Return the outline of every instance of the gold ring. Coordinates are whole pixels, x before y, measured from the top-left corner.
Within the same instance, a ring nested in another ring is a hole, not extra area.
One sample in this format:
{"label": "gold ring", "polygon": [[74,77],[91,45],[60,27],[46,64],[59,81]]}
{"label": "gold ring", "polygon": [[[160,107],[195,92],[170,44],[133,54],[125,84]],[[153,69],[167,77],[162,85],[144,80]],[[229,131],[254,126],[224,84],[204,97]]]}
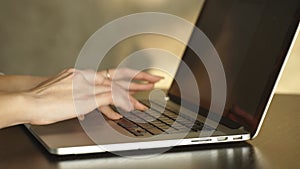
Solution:
{"label": "gold ring", "polygon": [[109,72],[109,69],[106,69],[106,79],[111,80],[111,76]]}

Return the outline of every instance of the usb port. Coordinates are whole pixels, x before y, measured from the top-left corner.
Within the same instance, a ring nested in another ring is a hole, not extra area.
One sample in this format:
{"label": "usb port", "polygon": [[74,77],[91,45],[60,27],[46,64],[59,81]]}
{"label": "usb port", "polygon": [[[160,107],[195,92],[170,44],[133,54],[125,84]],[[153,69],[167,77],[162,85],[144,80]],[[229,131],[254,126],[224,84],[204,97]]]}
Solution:
{"label": "usb port", "polygon": [[229,138],[227,137],[219,137],[218,136],[217,141],[225,141]]}
{"label": "usb port", "polygon": [[233,137],[233,140],[242,140],[243,137],[241,136],[236,136],[238,137]]}

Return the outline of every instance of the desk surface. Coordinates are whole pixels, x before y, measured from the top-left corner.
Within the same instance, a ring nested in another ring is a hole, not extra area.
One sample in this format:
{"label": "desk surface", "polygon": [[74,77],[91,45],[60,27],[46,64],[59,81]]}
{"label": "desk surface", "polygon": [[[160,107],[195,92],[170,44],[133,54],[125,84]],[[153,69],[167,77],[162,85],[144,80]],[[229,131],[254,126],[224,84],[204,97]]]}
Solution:
{"label": "desk surface", "polygon": [[299,130],[300,124],[300,96],[292,95],[275,95],[261,132],[257,138],[248,142],[236,143],[195,146],[184,148],[179,148],[173,149],[169,152],[159,155],[153,155],[149,154],[130,157],[117,157],[109,153],[101,154],[66,156],[61,157],[48,154],[38,142],[25,130],[23,126],[16,126],[0,130],[0,168],[7,169],[29,168],[34,169],[66,169],[85,168],[89,169],[96,168],[126,168],[130,169],[151,168],[166,168],[174,169],[178,168],[182,169],[199,168],[231,168],[262,168],[266,169],[299,168],[300,164],[300,134]]}

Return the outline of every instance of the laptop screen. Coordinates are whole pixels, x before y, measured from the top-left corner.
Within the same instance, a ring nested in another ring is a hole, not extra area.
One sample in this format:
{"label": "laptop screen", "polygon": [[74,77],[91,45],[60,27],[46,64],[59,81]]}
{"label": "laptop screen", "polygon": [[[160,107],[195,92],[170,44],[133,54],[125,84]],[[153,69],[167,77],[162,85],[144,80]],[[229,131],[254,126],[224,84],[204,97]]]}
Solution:
{"label": "laptop screen", "polygon": [[[216,49],[222,62],[225,72],[227,87],[227,98],[221,122],[231,124],[232,127],[239,127],[241,124],[253,134],[256,130],[270,95],[297,28],[299,21],[300,13],[300,0],[294,0],[207,0],[196,23],[197,27],[206,34]],[[187,47],[182,59],[189,67],[192,71],[195,77],[184,77],[188,85],[189,78],[195,78],[199,89],[201,113],[205,116],[210,106],[211,98],[211,86],[208,74],[202,62],[191,49]],[[180,90],[174,80],[168,94],[172,100],[178,101],[180,97]],[[190,103],[195,104],[191,98],[180,98]],[[182,66],[179,66],[176,76],[180,73]]]}

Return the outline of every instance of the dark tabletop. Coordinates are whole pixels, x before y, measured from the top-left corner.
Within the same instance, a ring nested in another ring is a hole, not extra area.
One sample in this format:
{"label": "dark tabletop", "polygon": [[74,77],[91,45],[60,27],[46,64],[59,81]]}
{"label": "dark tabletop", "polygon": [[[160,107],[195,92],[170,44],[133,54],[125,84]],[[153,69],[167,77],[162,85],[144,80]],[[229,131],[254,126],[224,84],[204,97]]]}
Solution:
{"label": "dark tabletop", "polygon": [[260,134],[253,140],[245,142],[195,146],[176,148],[166,153],[157,155],[150,151],[138,152],[132,152],[139,155],[128,157],[119,157],[109,153],[84,155],[60,156],[50,155],[21,125],[0,130],[0,169],[16,169],[20,168],[41,169],[66,169],[85,168],[89,169],[96,168],[123,168],[133,169],[162,168],[178,169],[201,168],[246,168],[287,169],[300,168],[300,134],[299,130],[300,124],[300,96],[294,95],[275,95],[270,109],[264,123]]}

